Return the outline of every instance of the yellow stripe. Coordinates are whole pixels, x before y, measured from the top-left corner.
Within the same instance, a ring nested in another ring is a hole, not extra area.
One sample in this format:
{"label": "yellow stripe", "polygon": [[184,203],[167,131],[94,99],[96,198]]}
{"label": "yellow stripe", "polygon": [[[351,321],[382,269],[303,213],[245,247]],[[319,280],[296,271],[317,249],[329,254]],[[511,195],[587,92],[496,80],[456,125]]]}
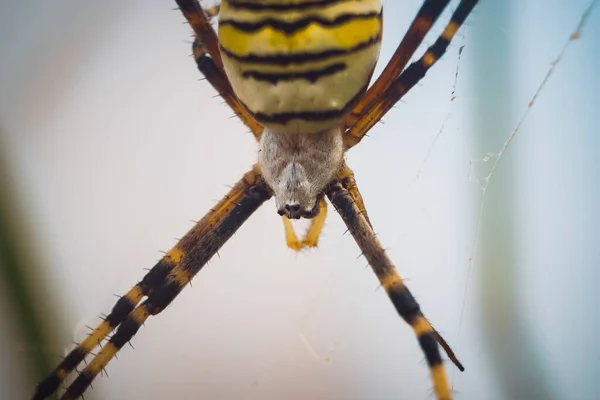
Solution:
{"label": "yellow stripe", "polygon": [[[101,343],[112,330],[113,329],[107,321],[103,321],[82,341],[78,347],[86,353],[90,352],[100,343]],[[127,292],[124,296],[129,302],[135,306],[139,303],[143,296],[141,290],[137,285]]]}
{"label": "yellow stripe", "polygon": [[424,334],[429,333],[434,331],[432,327],[425,317],[421,315],[416,317],[412,323],[412,327],[414,332],[417,337],[418,338],[422,336]]}
{"label": "yellow stripe", "polygon": [[404,287],[403,281],[401,277],[394,271],[394,273],[388,275],[382,278],[380,278],[380,282],[382,286],[387,293],[391,293],[396,287],[401,288],[399,287]]}
{"label": "yellow stripe", "polygon": [[427,68],[433,65],[437,60],[437,58],[433,52],[429,51],[428,51],[424,54],[423,59],[423,65]]}
{"label": "yellow stripe", "polygon": [[[381,16],[382,0],[317,1],[275,1],[245,0],[241,1],[223,0],[221,4],[219,32],[219,38],[225,72],[236,95],[256,119],[267,128],[285,133],[315,133],[337,124],[343,116],[334,113],[345,108],[368,84],[379,53],[382,24]],[[330,73],[321,75],[314,81],[293,74],[313,73],[327,68]],[[267,74],[286,74],[286,79],[271,81],[258,78]],[[286,8],[287,5],[301,5],[304,7]],[[335,63],[338,68],[334,74],[331,69]],[[331,113],[329,119],[325,118],[324,113]],[[245,4],[236,8],[235,3]]]}
{"label": "yellow stripe", "polygon": [[118,350],[113,344],[109,342],[103,348],[93,360],[87,366],[84,371],[90,374],[95,377],[99,374],[102,370],[116,354]]}
{"label": "yellow stripe", "polygon": [[68,373],[65,369],[60,368],[56,370],[56,375],[59,380],[62,381],[65,379]]}
{"label": "yellow stripe", "polygon": [[165,262],[169,265],[173,266],[179,264],[179,263],[184,256],[186,254],[182,250],[175,247],[170,250],[169,250],[165,256]]}
{"label": "yellow stripe", "polygon": [[80,343],[79,348],[88,353],[92,351],[111,331],[112,329],[108,322],[104,321],[98,325],[91,334],[90,334]]}
{"label": "yellow stripe", "polygon": [[328,50],[348,50],[377,36],[381,29],[381,22],[377,17],[364,20],[352,20],[335,27],[326,27],[313,23],[301,30],[289,36],[281,32],[268,27],[252,34],[240,31],[229,25],[220,27],[220,44],[229,51],[239,56],[280,54],[291,55],[299,53],[316,53]]}
{"label": "yellow stripe", "polygon": [[436,398],[440,400],[448,400],[452,399],[452,395],[446,374],[443,364],[439,364],[430,368],[431,375],[434,386],[434,391],[436,394]]}

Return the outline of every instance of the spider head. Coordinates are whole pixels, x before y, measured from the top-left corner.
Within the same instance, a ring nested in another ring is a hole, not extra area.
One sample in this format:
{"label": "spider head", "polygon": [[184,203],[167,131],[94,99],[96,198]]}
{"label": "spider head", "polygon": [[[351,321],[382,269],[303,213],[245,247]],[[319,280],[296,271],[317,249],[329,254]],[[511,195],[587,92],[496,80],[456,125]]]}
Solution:
{"label": "spider head", "polygon": [[285,215],[290,219],[300,219],[301,217],[305,218],[310,219],[314,218],[319,213],[318,200],[316,201],[311,209],[306,208],[302,209],[299,203],[293,200],[288,203],[286,203],[281,207],[278,208],[278,214],[282,216]]}
{"label": "spider head", "polygon": [[289,219],[312,218],[316,216],[319,210],[318,203],[318,192],[314,186],[310,184],[307,178],[305,169],[301,164],[293,162],[287,165],[282,172],[280,181],[276,188],[274,188],[275,193],[277,210],[279,215],[286,215]]}

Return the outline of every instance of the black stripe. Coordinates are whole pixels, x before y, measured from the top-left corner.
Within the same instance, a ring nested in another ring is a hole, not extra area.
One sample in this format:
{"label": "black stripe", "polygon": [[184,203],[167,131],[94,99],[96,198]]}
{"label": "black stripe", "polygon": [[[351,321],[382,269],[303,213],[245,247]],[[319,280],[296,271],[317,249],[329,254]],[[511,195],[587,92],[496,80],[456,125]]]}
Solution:
{"label": "black stripe", "polygon": [[[369,239],[373,233],[367,228],[366,221],[360,222],[361,214],[348,191],[343,187],[339,181],[335,181],[324,191],[346,224],[361,249],[365,254],[380,281],[386,276],[390,276],[394,268],[378,242]],[[418,317],[424,317],[419,308],[418,304],[407,288],[402,285],[396,285],[393,290],[386,291],[399,315],[412,326]],[[430,367],[441,365],[442,361],[437,342],[437,334],[434,330],[421,334],[417,338]]]}
{"label": "black stripe", "polygon": [[171,260],[167,261],[161,259],[143,278],[141,282],[137,284],[142,290],[143,295],[146,296],[153,290],[157,287],[161,286],[164,282],[168,274],[174,267]]}
{"label": "black stripe", "polygon": [[381,33],[349,49],[332,49],[314,53],[282,53],[266,55],[261,55],[251,54],[243,56],[238,55],[220,45],[220,49],[221,53],[230,58],[243,63],[266,64],[281,66],[287,66],[291,64],[301,64],[316,61],[323,61],[329,58],[338,56],[347,55],[360,51],[380,42]]}
{"label": "black stripe", "polygon": [[[258,208],[263,203],[273,195],[264,181],[262,182],[246,190],[245,195],[221,222],[218,226],[214,227],[184,258],[181,267],[187,269],[190,274],[190,278],[196,274],[216,252],[233,234]],[[146,312],[156,314],[166,307],[175,298],[182,288],[174,282],[169,282],[155,289],[140,307],[144,307]],[[133,337],[140,328],[140,324],[129,315],[120,325],[110,341],[118,350]],[[91,383],[94,378],[92,371],[85,369],[66,390],[65,397],[71,399],[79,398]]]}
{"label": "black stripe", "polygon": [[[84,359],[89,354],[77,345],[62,361],[54,371],[37,385],[33,399],[44,399],[48,397],[58,389],[63,380],[56,375],[57,370],[63,369],[67,374],[73,371]],[[143,295],[148,295],[153,289],[161,284],[165,280],[168,272],[173,268],[161,260],[145,275],[141,282],[137,284]],[[137,306],[124,296],[118,300],[105,320],[113,330],[129,315],[129,313]]]}
{"label": "black stripe", "polygon": [[418,337],[418,341],[422,349],[426,359],[429,367],[437,366],[442,364],[442,360],[437,341],[437,335],[435,331],[431,331],[423,334]]}
{"label": "black stripe", "polygon": [[381,16],[381,12],[373,12],[369,13],[360,14],[350,13],[342,14],[331,20],[325,19],[316,15],[311,15],[293,22],[286,22],[279,19],[271,18],[267,18],[254,23],[246,22],[242,22],[234,20],[219,20],[219,26],[230,26],[237,30],[247,33],[253,33],[265,28],[269,27],[275,30],[283,32],[287,35],[292,35],[298,31],[304,29],[311,24],[317,24],[326,27],[334,27],[342,25],[352,21],[366,20],[376,18],[379,20]]}
{"label": "black stripe", "polygon": [[415,319],[420,313],[420,309],[419,305],[409,290],[405,285],[400,285],[394,287],[388,294],[392,302],[398,313],[408,324],[412,325]]}
{"label": "black stripe", "polygon": [[[140,323],[130,316],[120,325],[120,326],[115,334],[110,338],[109,343],[113,344],[116,348],[120,350],[137,332],[140,329],[141,325]],[[146,313],[150,314],[151,310],[148,306],[148,299],[140,307],[144,308]]]}
{"label": "black stripe", "polygon": [[78,399],[92,382],[95,376],[90,372],[84,369],[75,380],[68,388],[61,398],[70,399]]}
{"label": "black stripe", "polygon": [[[247,190],[244,197],[239,201],[234,209],[223,219],[221,223],[212,230],[187,254],[178,267],[187,272],[191,279],[198,273],[221,247],[263,202],[269,199],[272,195],[266,184],[264,182]],[[165,285],[149,296],[145,303],[149,312],[155,315],[159,313],[163,310],[173,301],[184,287],[173,281],[168,281]],[[117,331],[113,338],[118,335],[120,331]]]}
{"label": "black stripe", "polygon": [[323,0],[311,2],[305,2],[294,4],[276,4],[278,3],[265,4],[258,2],[237,1],[229,0],[229,7],[241,10],[264,11],[299,11],[309,9],[314,7],[319,8],[332,6],[344,2],[357,1],[355,0]]}
{"label": "black stripe", "polygon": [[340,110],[314,111],[277,113],[273,114],[255,113],[244,104],[244,105],[254,116],[260,123],[272,123],[285,124],[295,119],[298,119],[306,121],[326,121],[338,118],[348,113],[362,97],[369,83],[360,89],[356,95]]}
{"label": "black stripe", "polygon": [[56,374],[54,371],[52,374],[46,377],[43,381],[39,382],[36,388],[36,391],[30,400],[43,400],[51,396],[51,394],[55,392],[62,382],[62,381]]}
{"label": "black stripe", "polygon": [[63,360],[59,365],[51,374],[38,384],[36,391],[32,398],[34,400],[47,398],[58,389],[63,380],[57,375],[57,371],[61,369],[68,372],[73,371],[83,360],[87,354],[82,348],[76,346]]}
{"label": "black stripe", "polygon": [[[415,17],[411,26],[413,29],[415,22],[421,19],[430,20],[433,24],[439,17],[443,11],[450,2],[450,0],[425,0],[420,9]],[[411,32],[410,27],[407,33]]]}
{"label": "black stripe", "polygon": [[250,70],[243,72],[242,76],[245,78],[252,78],[258,81],[265,81],[275,85],[281,81],[306,80],[313,84],[321,78],[332,75],[345,70],[347,66],[345,63],[335,63],[320,69],[316,69],[300,72],[279,73],[271,72],[263,72],[255,70]]}
{"label": "black stripe", "polygon": [[36,390],[31,400],[42,400],[48,397],[58,389],[63,380],[59,378],[57,371],[62,369],[67,372],[73,371],[83,360],[87,354],[85,351],[78,346],[74,349],[66,356],[55,370],[37,385]]}

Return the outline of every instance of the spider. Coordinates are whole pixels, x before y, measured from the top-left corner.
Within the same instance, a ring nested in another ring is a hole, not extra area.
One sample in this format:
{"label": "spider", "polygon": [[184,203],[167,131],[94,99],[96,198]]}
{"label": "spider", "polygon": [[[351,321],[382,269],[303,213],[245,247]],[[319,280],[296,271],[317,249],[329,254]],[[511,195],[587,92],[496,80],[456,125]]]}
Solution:
{"label": "spider", "polygon": [[[259,144],[258,162],[231,189],[142,279],[118,300],[110,313],[37,387],[32,399],[43,399],[52,395],[66,378],[111,332],[116,331],[66,390],[61,399],[78,399],[117,353],[137,332],[147,318],[164,310],[219,249],[264,202],[275,195],[277,212],[282,217],[287,245],[296,251],[316,246],[327,215],[326,196],[344,221],[398,313],[413,329],[428,365],[436,399],[452,399],[452,394],[444,368],[438,343],[460,371],[465,370],[449,346],[428,321],[375,236],[352,170],[345,163],[343,154],[360,142],[369,130],[417,83],[445,52],[453,37],[476,5],[477,0],[461,0],[442,33],[422,57],[408,66],[409,61],[450,0],[425,0],[390,61],[373,84],[369,84],[378,57],[382,34],[382,0],[223,0],[220,5],[206,10],[196,0],[176,0],[178,6],[195,33],[193,52],[198,69],[252,133]],[[299,239],[289,219],[310,218],[308,231]],[[211,26],[211,18],[219,14],[219,37]]]}

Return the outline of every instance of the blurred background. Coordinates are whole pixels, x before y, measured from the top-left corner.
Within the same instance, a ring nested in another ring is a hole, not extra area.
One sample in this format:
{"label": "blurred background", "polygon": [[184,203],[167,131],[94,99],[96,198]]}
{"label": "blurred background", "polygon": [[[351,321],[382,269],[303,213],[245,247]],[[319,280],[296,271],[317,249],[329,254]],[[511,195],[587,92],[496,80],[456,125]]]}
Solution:
{"label": "blurred background", "polygon": [[[596,231],[599,225],[600,123],[600,8],[586,14],[591,0],[540,0],[492,2],[483,0],[444,57],[349,156],[376,232],[427,316],[450,343],[465,366],[464,374],[447,365],[457,399],[597,399],[596,385],[600,372],[598,293],[600,248]],[[191,31],[173,2],[115,2],[59,0],[3,3],[0,8],[0,400],[29,398],[37,381],[59,361],[116,302],[115,294],[123,294],[175,243],[256,160],[256,144],[197,72],[191,53]],[[272,200],[258,211],[164,313],[150,320],[107,370],[110,377],[97,378],[85,399],[428,399],[433,397],[427,367],[411,330],[397,315],[340,219],[331,211],[318,249],[295,254],[285,246],[282,225]],[[422,3],[418,0],[386,1],[384,44],[378,70],[386,63]],[[430,46],[450,16],[449,8],[426,41]]]}

